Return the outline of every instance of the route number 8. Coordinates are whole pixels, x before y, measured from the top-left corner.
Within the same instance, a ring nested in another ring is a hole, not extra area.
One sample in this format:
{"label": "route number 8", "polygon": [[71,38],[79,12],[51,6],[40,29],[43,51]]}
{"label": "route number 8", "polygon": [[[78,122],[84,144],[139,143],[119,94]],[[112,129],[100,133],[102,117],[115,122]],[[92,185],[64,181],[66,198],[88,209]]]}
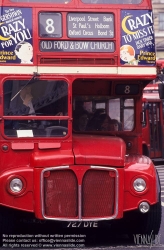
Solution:
{"label": "route number 8", "polygon": [[46,20],[46,25],[47,25],[45,29],[47,33],[51,34],[52,33],[55,31],[55,27],[53,26],[54,22],[53,20],[49,18],[49,19]]}
{"label": "route number 8", "polygon": [[127,85],[126,84],[124,92],[125,94],[129,94],[130,92],[130,87],[131,86]]}

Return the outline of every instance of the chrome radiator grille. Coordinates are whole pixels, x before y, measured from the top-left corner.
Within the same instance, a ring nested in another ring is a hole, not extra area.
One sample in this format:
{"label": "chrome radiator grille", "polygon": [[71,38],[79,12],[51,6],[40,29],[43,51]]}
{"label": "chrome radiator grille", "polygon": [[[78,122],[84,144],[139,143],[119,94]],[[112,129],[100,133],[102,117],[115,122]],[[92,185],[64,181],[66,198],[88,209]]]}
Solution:
{"label": "chrome radiator grille", "polygon": [[90,170],[91,171],[87,171],[85,175],[83,180],[82,191],[82,216],[86,218],[87,217],[105,217],[113,215],[114,211],[115,188],[115,179],[111,177],[110,176],[108,171]]}
{"label": "chrome radiator grille", "polygon": [[[117,202],[117,179],[118,175],[116,170],[112,168],[94,169],[90,169],[85,172],[82,177],[78,178],[78,174],[70,169],[68,168],[64,170],[63,166],[61,170],[53,168],[49,170],[45,170],[42,176],[42,209],[44,218],[48,219],[61,220],[87,220],[109,218],[115,217],[117,212],[116,210]],[[82,178],[82,182],[78,180]]]}
{"label": "chrome radiator grille", "polygon": [[66,170],[62,171],[58,170],[60,171],[52,171],[51,170],[49,178],[45,178],[44,186],[45,188],[44,193],[45,201],[44,199],[45,209],[45,213],[47,216],[60,217],[67,217],[65,218],[73,217],[77,217],[78,205],[77,193],[78,189],[77,181],[76,177],[72,171]]}

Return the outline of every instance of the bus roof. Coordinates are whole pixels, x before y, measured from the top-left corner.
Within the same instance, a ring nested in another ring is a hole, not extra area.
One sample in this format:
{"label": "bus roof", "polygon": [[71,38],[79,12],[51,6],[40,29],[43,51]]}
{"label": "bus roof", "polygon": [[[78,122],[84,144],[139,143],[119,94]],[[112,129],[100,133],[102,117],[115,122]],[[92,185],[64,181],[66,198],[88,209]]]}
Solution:
{"label": "bus roof", "polygon": [[152,99],[150,100],[155,99],[160,99],[159,97],[158,84],[149,84],[144,88],[143,92],[143,96],[144,100],[146,98],[147,100],[150,99],[148,100]]}

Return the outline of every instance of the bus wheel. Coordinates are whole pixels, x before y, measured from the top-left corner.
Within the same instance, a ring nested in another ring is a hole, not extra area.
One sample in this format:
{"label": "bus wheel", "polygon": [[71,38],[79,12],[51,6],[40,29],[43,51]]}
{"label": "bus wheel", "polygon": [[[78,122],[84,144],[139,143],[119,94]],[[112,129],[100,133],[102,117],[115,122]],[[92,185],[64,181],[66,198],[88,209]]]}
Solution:
{"label": "bus wheel", "polygon": [[161,200],[160,198],[159,202],[154,205],[151,206],[149,212],[142,214],[141,212],[137,211],[130,212],[130,213],[125,216],[125,220],[127,224],[127,232],[131,240],[132,238],[135,242],[137,235],[143,235],[143,237],[147,235],[148,236],[153,238],[154,240],[159,231],[160,227],[162,214],[161,204]]}

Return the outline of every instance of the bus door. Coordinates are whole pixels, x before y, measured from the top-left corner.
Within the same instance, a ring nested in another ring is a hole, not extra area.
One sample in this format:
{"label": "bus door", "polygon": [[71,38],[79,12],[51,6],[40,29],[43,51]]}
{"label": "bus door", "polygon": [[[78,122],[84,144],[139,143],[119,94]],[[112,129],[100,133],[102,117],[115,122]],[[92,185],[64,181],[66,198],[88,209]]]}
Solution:
{"label": "bus door", "polygon": [[151,158],[155,158],[162,157],[162,140],[161,125],[160,108],[160,102],[149,102],[149,115],[150,133],[150,156]]}

